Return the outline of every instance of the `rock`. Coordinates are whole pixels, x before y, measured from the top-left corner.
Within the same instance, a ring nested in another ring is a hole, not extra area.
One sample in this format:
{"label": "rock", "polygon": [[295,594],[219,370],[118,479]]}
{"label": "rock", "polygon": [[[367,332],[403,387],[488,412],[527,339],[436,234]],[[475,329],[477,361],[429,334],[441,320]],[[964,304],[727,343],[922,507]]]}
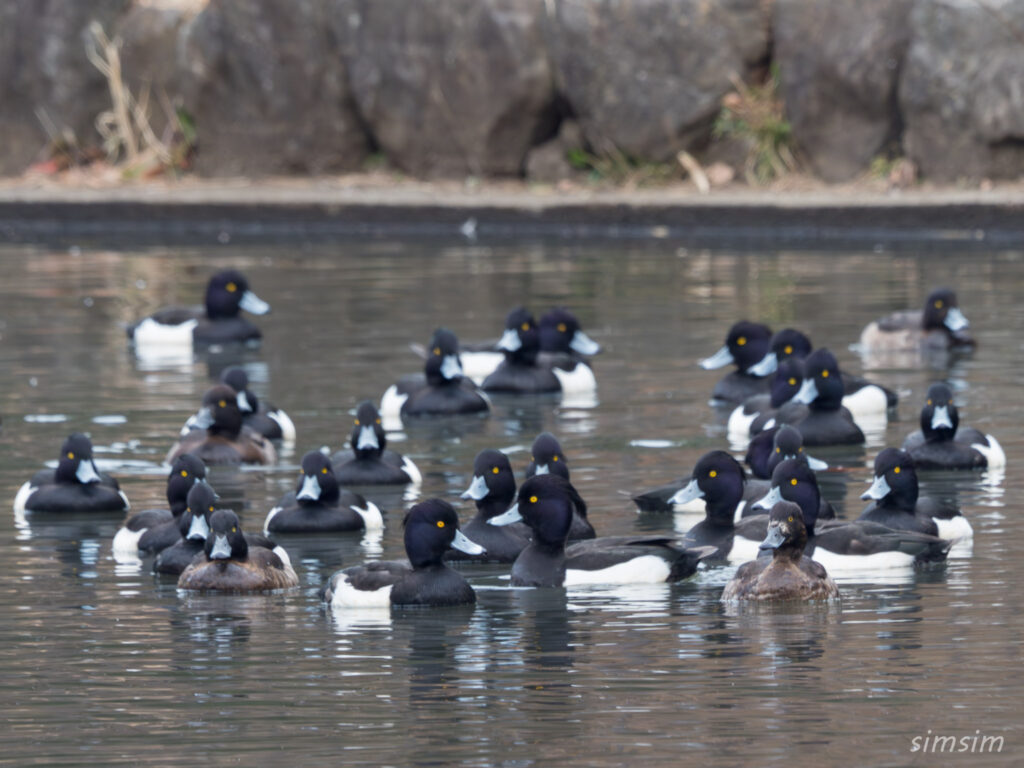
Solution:
{"label": "rock", "polygon": [[844,181],[867,169],[874,157],[899,135],[900,122],[895,100],[900,68],[910,38],[909,13],[914,0],[861,0],[857,2],[821,2],[817,0],[776,0],[774,60],[779,71],[780,91],[795,140],[816,174],[828,181]]}
{"label": "rock", "polygon": [[212,0],[207,7],[185,26],[182,37],[184,105],[194,119],[198,138],[197,172],[212,175],[254,175],[278,173],[318,173],[358,169],[368,155],[368,140],[354,112],[338,41],[332,28],[331,9],[325,0]]}
{"label": "rock", "polygon": [[735,169],[730,165],[723,162],[715,162],[706,167],[705,171],[709,182],[712,187],[719,187],[727,185],[735,179],[736,173]]}
{"label": "rock", "polygon": [[596,153],[621,153],[638,160],[673,163],[677,151],[691,149],[708,138],[723,96],[733,88],[731,76],[742,78],[768,55],[768,27],[761,0],[654,0],[626,3],[615,0],[550,0],[544,5],[551,10],[546,27],[558,88],[581,127],[588,144]]}
{"label": "rock", "polygon": [[554,100],[553,82],[540,28],[541,3],[534,0],[434,0],[412,3],[401,0],[335,0],[335,17],[345,48],[354,97],[360,113],[378,145],[398,167],[414,175],[438,176],[483,175],[517,175],[523,172],[526,155],[537,138],[551,132]]}
{"label": "rock", "polygon": [[527,158],[526,175],[530,181],[545,183],[556,183],[572,176],[576,173],[566,157],[566,152],[560,141],[556,139],[547,142],[531,150]]}
{"label": "rock", "polygon": [[86,58],[85,47],[90,21],[98,21],[109,33],[115,20],[127,7],[129,0],[91,0],[87,3],[62,0],[10,0],[0,4],[0,114],[0,135],[4,139],[0,151],[0,175],[19,174],[39,156],[45,146],[66,132],[76,138],[80,146],[92,146],[100,141],[94,126],[96,116],[111,105],[105,78]]}
{"label": "rock", "polygon": [[915,5],[911,20],[914,32],[902,78],[899,95],[905,123],[904,149],[926,178],[939,181],[988,178],[1000,179],[1015,178],[1024,173],[1024,32],[1024,4],[1018,0],[989,0],[983,4],[936,0]]}

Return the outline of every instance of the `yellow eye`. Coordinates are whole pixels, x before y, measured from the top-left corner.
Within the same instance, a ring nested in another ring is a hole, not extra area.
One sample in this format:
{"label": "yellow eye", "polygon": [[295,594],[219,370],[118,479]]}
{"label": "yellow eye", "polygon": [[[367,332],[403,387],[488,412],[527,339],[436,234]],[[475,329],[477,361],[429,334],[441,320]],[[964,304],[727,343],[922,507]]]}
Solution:
{"label": "yellow eye", "polygon": [[434,356],[439,356],[441,355],[441,351],[439,347],[434,347],[436,348],[433,348],[432,352]]}
{"label": "yellow eye", "polygon": [[953,405],[953,401],[951,399],[947,401],[948,406],[949,405]]}
{"label": "yellow eye", "polygon": [[795,378],[792,377],[788,379],[788,382],[789,386],[793,386],[797,383]]}
{"label": "yellow eye", "polygon": [[492,470],[492,474],[497,474],[501,471],[500,470],[498,466],[493,466],[491,472]]}
{"label": "yellow eye", "polygon": [[827,369],[822,371],[822,378],[827,378],[830,376],[830,372]]}
{"label": "yellow eye", "polygon": [[716,470],[711,470],[709,473],[709,477],[713,478],[717,477],[717,473],[718,474]]}
{"label": "yellow eye", "polygon": [[784,348],[784,353],[787,355],[791,355],[793,352],[793,347],[790,345],[786,345]]}
{"label": "yellow eye", "polygon": [[442,520],[438,520],[436,524],[438,528],[444,528],[446,523]]}
{"label": "yellow eye", "polygon": [[557,462],[559,459],[560,458],[556,455],[554,455],[552,459],[553,462]]}
{"label": "yellow eye", "polygon": [[939,309],[943,307],[943,302],[940,300],[936,300],[934,303],[935,308]]}
{"label": "yellow eye", "polygon": [[563,323],[559,323],[557,326],[557,330],[561,333],[562,333],[566,332],[567,328],[567,326]]}
{"label": "yellow eye", "polygon": [[896,466],[893,471],[895,473],[893,474],[898,474],[901,472],[901,468],[898,466]]}
{"label": "yellow eye", "polygon": [[793,516],[789,516],[788,518],[788,522],[792,523],[794,519]]}
{"label": "yellow eye", "polygon": [[375,421],[376,424],[381,424],[381,419],[379,418],[378,417]]}
{"label": "yellow eye", "polygon": [[530,327],[529,323],[524,322],[520,327],[522,331],[528,331]]}
{"label": "yellow eye", "polygon": [[790,482],[791,486],[795,486],[799,483],[798,482],[797,478],[791,478]]}
{"label": "yellow eye", "polygon": [[534,496],[529,497],[529,502],[532,503],[537,503],[538,499],[538,497],[534,495]]}
{"label": "yellow eye", "polygon": [[781,448],[780,447],[776,447],[775,450],[776,453],[780,453],[781,452]]}
{"label": "yellow eye", "polygon": [[211,505],[208,509],[209,512],[213,512],[214,510],[214,506]]}
{"label": "yellow eye", "polygon": [[800,446],[798,449],[798,453],[801,452],[803,452],[803,446]]}
{"label": "yellow eye", "polygon": [[328,469],[325,467],[323,467],[321,471],[321,473],[325,475],[328,474]]}
{"label": "yellow eye", "polygon": [[355,419],[354,421],[354,425],[358,426],[360,425],[360,421],[359,419]]}
{"label": "yellow eye", "polygon": [[744,346],[747,342],[746,338],[741,336],[737,340],[737,345],[740,346]]}
{"label": "yellow eye", "polygon": [[218,401],[218,406],[222,408],[226,407],[227,403],[226,400],[222,399],[223,400]]}
{"label": "yellow eye", "polygon": [[933,404],[933,401],[930,399],[928,399],[926,403],[929,407],[930,406]]}
{"label": "yellow eye", "polygon": [[233,282],[231,282],[226,285],[226,290],[231,293],[233,293],[237,291],[237,285]]}
{"label": "yellow eye", "polygon": [[180,474],[181,476],[186,478],[188,477],[188,473],[187,470],[181,470]]}
{"label": "yellow eye", "polygon": [[72,460],[75,458],[75,454],[72,452],[68,452],[67,454],[67,458],[71,460]]}
{"label": "yellow eye", "polygon": [[231,530],[232,534],[233,533],[237,532],[237,528],[233,526]]}

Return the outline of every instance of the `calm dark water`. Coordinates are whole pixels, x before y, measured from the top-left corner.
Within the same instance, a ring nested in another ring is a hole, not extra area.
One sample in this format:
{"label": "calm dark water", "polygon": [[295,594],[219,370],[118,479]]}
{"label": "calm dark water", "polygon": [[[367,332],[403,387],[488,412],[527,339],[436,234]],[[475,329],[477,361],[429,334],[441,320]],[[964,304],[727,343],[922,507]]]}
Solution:
{"label": "calm dark water", "polygon": [[[933,285],[954,284],[980,344],[976,354],[947,370],[882,369],[871,375],[903,392],[898,419],[873,437],[866,451],[821,453],[836,464],[823,486],[847,516],[856,516],[874,454],[915,428],[925,389],[937,377],[954,382],[963,422],[996,434],[1009,457],[1006,476],[927,477],[925,490],[957,497],[975,528],[974,548],[937,570],[870,581],[842,581],[842,606],[727,612],[717,601],[729,571],[710,571],[680,585],[610,590],[511,590],[500,566],[466,571],[479,592],[476,608],[331,616],[320,607],[315,591],[339,565],[401,555],[401,494],[379,494],[388,526],[381,542],[355,536],[283,538],[303,581],[300,589],[272,596],[185,596],[143,564],[115,564],[109,545],[120,518],[0,518],[0,678],[3,682],[2,764],[292,764],[525,766],[637,764],[641,761],[695,759],[706,765],[775,764],[812,754],[822,766],[944,763],[952,757],[911,751],[916,736],[1002,736],[1001,753],[961,756],[989,764],[1020,764],[1024,517],[1020,514],[1024,265],[1021,253],[733,253],[675,249],[671,244],[495,245],[353,242],[335,245],[145,250],[1,248],[0,351],[3,367],[0,487],[9,504],[23,480],[55,456],[67,433],[86,430],[137,509],[163,503],[166,453],[179,426],[225,363],[245,363],[259,392],[290,412],[299,432],[295,449],[269,470],[213,472],[212,483],[252,531],[291,482],[304,451],[344,443],[355,405],[419,366],[408,347],[444,323],[467,341],[497,336],[507,309],[524,302],[539,314],[555,303],[569,305],[606,351],[596,362],[598,403],[563,403],[558,398],[497,399],[490,419],[408,424],[393,443],[424,471],[419,496],[443,496],[470,513],[456,495],[469,485],[473,455],[487,446],[506,450],[521,474],[534,435],[548,429],[560,437],[600,534],[674,530],[673,516],[637,516],[626,494],[680,476],[708,449],[725,446],[724,422],[706,403],[719,373],[701,371],[694,362],[718,349],[731,322],[742,317],[802,328],[854,370],[862,363],[848,347],[866,321],[894,308],[917,305]],[[126,345],[122,324],[168,302],[198,300],[210,272],[229,265],[241,268],[275,313],[258,321],[266,335],[259,351],[174,361],[139,361]]]}

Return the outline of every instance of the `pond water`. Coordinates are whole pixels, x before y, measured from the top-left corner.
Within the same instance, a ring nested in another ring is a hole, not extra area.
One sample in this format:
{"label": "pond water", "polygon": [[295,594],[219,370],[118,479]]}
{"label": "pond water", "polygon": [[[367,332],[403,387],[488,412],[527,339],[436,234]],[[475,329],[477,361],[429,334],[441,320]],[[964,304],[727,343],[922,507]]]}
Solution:
{"label": "pond water", "polygon": [[[597,402],[563,402],[558,398],[496,398],[490,418],[407,424],[391,441],[424,472],[418,497],[444,496],[467,518],[472,510],[457,495],[469,485],[474,454],[489,446],[507,451],[521,479],[533,437],[545,429],[559,436],[598,533],[673,532],[673,515],[638,516],[627,494],[681,476],[708,449],[726,446],[724,419],[707,401],[720,372],[702,371],[695,362],[720,347],[730,323],[743,317],[802,328],[851,370],[863,369],[851,345],[865,322],[895,308],[918,306],[931,286],[954,285],[979,343],[977,353],[945,370],[884,368],[870,374],[903,394],[897,417],[861,451],[817,452],[834,463],[822,486],[845,516],[857,516],[874,454],[916,428],[920,403],[933,379],[953,382],[963,422],[997,435],[1009,459],[1006,475],[925,476],[924,490],[957,498],[975,529],[973,548],[936,569],[879,579],[841,581],[842,606],[726,611],[718,601],[729,570],[710,569],[679,585],[609,590],[513,590],[503,566],[475,566],[464,571],[479,593],[475,608],[330,615],[317,600],[317,588],[340,565],[401,555],[402,493],[371,494],[385,508],[386,530],[380,542],[351,536],[281,537],[301,577],[300,589],[267,596],[186,595],[142,564],[116,564],[110,549],[121,516],[0,518],[0,674],[4,687],[3,764],[259,764],[604,766],[693,756],[704,765],[773,764],[812,754],[819,765],[935,763],[934,737],[970,737],[964,757],[979,758],[981,736],[1004,738],[1003,750],[983,756],[986,765],[1021,763],[1024,516],[1020,514],[1024,412],[1021,395],[1024,279],[1023,253],[900,248],[900,252],[704,251],[667,243],[508,243],[345,241],[338,243],[119,249],[91,246],[0,246],[0,353],[3,363],[0,491],[10,504],[23,481],[50,460],[71,431],[90,432],[103,467],[116,474],[136,510],[164,503],[163,457],[212,378],[228,363],[244,363],[258,391],[292,415],[299,439],[274,468],[212,472],[212,484],[252,531],[292,483],[302,452],[345,442],[354,406],[420,365],[408,347],[444,324],[466,341],[497,337],[507,309],[524,302],[539,315],[555,303],[569,306],[605,351],[595,362]],[[265,330],[262,349],[175,360],[137,360],[126,343],[123,324],[167,303],[197,301],[212,270],[238,266],[275,311],[255,321]]]}

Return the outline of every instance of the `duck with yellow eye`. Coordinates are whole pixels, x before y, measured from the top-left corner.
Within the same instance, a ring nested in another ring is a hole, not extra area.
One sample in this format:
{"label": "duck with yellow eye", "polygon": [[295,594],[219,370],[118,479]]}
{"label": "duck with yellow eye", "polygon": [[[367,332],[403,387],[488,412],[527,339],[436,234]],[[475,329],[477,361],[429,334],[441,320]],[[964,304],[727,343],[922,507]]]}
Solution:
{"label": "duck with yellow eye", "polygon": [[178,528],[180,516],[185,512],[189,492],[196,483],[206,483],[206,466],[197,456],[186,453],[175,459],[167,479],[166,493],[168,509],[146,509],[129,516],[115,535],[111,546],[115,559],[122,558],[132,561],[141,554],[157,553],[177,542],[180,537]]}
{"label": "duck with yellow eye", "polygon": [[461,529],[473,541],[481,545],[486,551],[479,554],[471,554],[458,550],[449,550],[445,555],[445,560],[512,563],[529,542],[530,532],[523,524],[497,528],[487,524],[488,520],[507,511],[514,503],[516,491],[516,482],[511,464],[507,456],[499,450],[486,449],[479,452],[474,460],[472,479],[468,488],[461,494],[461,498],[475,502],[476,513]]}
{"label": "duck with yellow eye", "polygon": [[926,401],[920,415],[920,429],[905,438],[902,448],[910,454],[917,468],[922,470],[1001,469],[1005,467],[1006,457],[1001,446],[994,436],[986,434],[975,428],[960,426],[958,409],[954,402],[952,390],[945,383],[933,383],[928,391]]}
{"label": "duck with yellow eye", "polygon": [[507,316],[504,333],[498,343],[498,348],[504,355],[504,359],[493,372],[484,379],[481,386],[485,392],[515,394],[539,394],[560,392],[562,388],[558,378],[552,370],[537,364],[540,351],[540,334],[534,317],[523,307],[511,311]]}
{"label": "duck with yellow eye", "polygon": [[444,328],[438,328],[435,332],[425,351],[424,371],[422,375],[405,376],[387,390],[382,397],[380,411],[389,424],[392,419],[411,416],[445,416],[488,412],[491,406],[485,395],[479,391],[471,379],[464,375],[460,357],[458,340],[454,333]]}
{"label": "duck with yellow eye", "polygon": [[531,477],[537,474],[556,474],[567,480],[571,477],[567,459],[557,438],[549,432],[543,432],[536,437],[531,447],[531,459],[526,470],[526,477]]}
{"label": "duck with yellow eye", "polygon": [[408,560],[372,562],[344,569],[333,574],[321,589],[321,597],[332,611],[359,608],[418,606],[439,607],[475,604],[475,592],[461,574],[445,565],[442,558],[449,549],[454,548],[471,555],[483,555],[483,547],[471,540],[459,530],[457,514],[450,504],[440,499],[428,499],[410,508],[404,519],[404,543]]}
{"label": "duck with yellow eye", "polygon": [[760,546],[760,550],[772,553],[770,558],[762,557],[742,565],[726,586],[721,597],[722,602],[744,601],[829,600],[840,598],[838,588],[823,566],[803,553],[808,539],[799,506],[791,502],[779,501],[770,510],[766,537]]}
{"label": "duck with yellow eye", "polygon": [[968,331],[968,320],[960,309],[956,293],[948,288],[938,288],[928,295],[921,310],[901,310],[868,324],[861,333],[859,347],[866,367],[931,365],[943,367],[948,364],[950,353],[972,352],[976,343]]}
{"label": "duck with yellow eye", "polygon": [[221,509],[213,512],[209,519],[210,532],[207,536],[203,552],[181,573],[177,585],[179,589],[242,593],[279,590],[298,586],[299,580],[291,565],[269,548],[249,545],[241,529],[237,515],[231,510]]}
{"label": "duck with yellow eye", "polygon": [[739,405],[751,396],[768,392],[771,380],[770,375],[754,373],[751,368],[765,357],[769,350],[772,333],[767,325],[747,321],[740,321],[732,326],[727,335],[725,344],[714,355],[701,361],[700,366],[706,370],[714,370],[735,364],[737,370],[728,374],[717,383],[712,392],[712,400],[717,405]]}
{"label": "duck with yellow eye", "polygon": [[827,348],[818,348],[804,362],[804,378],[799,391],[793,398],[793,402],[808,406],[807,415],[791,423],[801,434],[805,446],[811,447],[833,445],[862,445],[865,441],[864,433],[854,421],[850,412],[843,404],[844,386],[841,372],[835,356]]}
{"label": "duck with yellow eye", "polygon": [[197,428],[185,435],[171,448],[165,461],[169,464],[183,453],[192,453],[207,465],[272,464],[276,462],[276,451],[271,441],[244,426],[242,413],[238,406],[236,391],[225,384],[218,384],[208,390],[204,395],[201,408],[194,417]]}
{"label": "duck with yellow eye", "polygon": [[778,423],[789,423],[806,416],[807,406],[793,403],[792,399],[799,391],[803,382],[804,373],[802,360],[795,358],[788,358],[780,363],[770,377],[769,392],[751,396],[731,411],[727,424],[729,443],[738,446],[745,445],[752,435],[756,435]]}
{"label": "duck with yellow eye", "polygon": [[93,449],[91,441],[84,433],[74,433],[67,438],[62,445],[56,469],[44,469],[37,472],[21,486],[14,499],[14,511],[17,516],[29,512],[79,513],[86,512],[123,512],[130,507],[127,497],[120,489],[116,479],[98,471],[93,458]]}
{"label": "duck with yellow eye", "polygon": [[379,531],[383,529],[383,520],[379,508],[360,495],[339,487],[330,459],[319,451],[311,451],[304,455],[301,462],[301,467],[294,491],[286,494],[268,514],[264,523],[264,532],[269,533],[330,533],[356,531]]}
{"label": "duck with yellow eye", "polygon": [[360,403],[357,408],[350,437],[350,448],[342,449],[331,456],[337,480],[341,485],[402,485],[421,482],[422,477],[416,465],[411,459],[387,448],[387,439],[381,415],[372,402],[367,400]]}
{"label": "duck with yellow eye", "polygon": [[931,497],[919,495],[919,488],[915,464],[909,453],[895,448],[885,448],[876,456],[871,487],[860,498],[871,501],[858,518],[883,524],[895,529],[915,531],[955,541],[973,538],[973,528],[959,508]]}
{"label": "duck with yellow eye", "polygon": [[225,270],[212,276],[208,282],[204,307],[172,307],[161,309],[126,330],[137,351],[143,354],[150,352],[157,354],[164,348],[218,345],[234,343],[252,345],[258,344],[262,335],[260,329],[240,315],[243,310],[251,314],[260,315],[270,313],[270,306],[252,291],[245,276],[236,270]]}
{"label": "duck with yellow eye", "polygon": [[680,547],[670,537],[650,536],[629,536],[601,537],[567,544],[574,510],[585,513],[586,505],[573,486],[561,477],[545,473],[528,479],[521,485],[518,503],[506,512],[489,520],[490,525],[508,525],[522,521],[532,530],[532,541],[518,556],[512,567],[511,582],[514,586],[548,587],[673,582],[692,576],[702,559],[714,552],[712,547]]}
{"label": "duck with yellow eye", "polygon": [[554,307],[539,319],[540,349],[538,365],[552,370],[559,379],[562,392],[570,394],[592,393],[597,389],[596,378],[588,360],[602,351],[602,347],[583,331],[576,316],[565,307]]}
{"label": "duck with yellow eye", "polygon": [[[808,466],[793,458],[779,464],[773,472],[770,492],[752,506],[769,511],[778,501],[789,501],[799,505],[808,537],[805,553],[824,565],[830,573],[863,574],[870,579],[873,572],[909,568],[918,564],[944,561],[953,542],[927,534],[905,530],[897,530],[876,522],[862,520],[850,521],[835,520],[819,522],[820,494],[815,474]],[[748,518],[752,534],[754,523],[760,524],[762,536],[767,526],[767,514]]]}

